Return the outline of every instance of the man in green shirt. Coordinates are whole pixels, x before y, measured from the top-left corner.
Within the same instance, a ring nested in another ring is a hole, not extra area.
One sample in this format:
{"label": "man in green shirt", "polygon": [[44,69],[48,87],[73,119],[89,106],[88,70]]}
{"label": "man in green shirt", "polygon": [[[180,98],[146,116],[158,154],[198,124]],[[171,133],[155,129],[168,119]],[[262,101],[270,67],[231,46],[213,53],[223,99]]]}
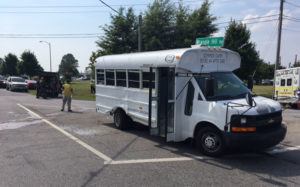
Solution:
{"label": "man in green shirt", "polygon": [[64,108],[67,101],[68,107],[68,111],[71,112],[72,112],[71,108],[71,104],[73,92],[72,85],[70,84],[70,80],[67,80],[67,83],[63,85],[63,102],[61,111],[64,111]]}

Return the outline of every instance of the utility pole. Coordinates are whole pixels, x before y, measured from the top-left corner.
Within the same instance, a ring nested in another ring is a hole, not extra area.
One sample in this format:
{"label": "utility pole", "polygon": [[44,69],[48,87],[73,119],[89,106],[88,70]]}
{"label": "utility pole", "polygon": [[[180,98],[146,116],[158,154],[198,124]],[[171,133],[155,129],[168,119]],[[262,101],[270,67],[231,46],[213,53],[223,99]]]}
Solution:
{"label": "utility pole", "polygon": [[275,98],[275,85],[276,71],[279,66],[280,56],[281,39],[282,26],[283,12],[283,6],[284,0],[280,0],[280,9],[279,20],[278,31],[278,35],[277,48],[276,59],[274,71],[273,88],[273,98]]}
{"label": "utility pole", "polygon": [[138,30],[138,51],[141,52],[142,50],[142,15],[139,15],[139,19]]}
{"label": "utility pole", "polygon": [[297,55],[296,53],[295,57],[294,66],[297,62]]}

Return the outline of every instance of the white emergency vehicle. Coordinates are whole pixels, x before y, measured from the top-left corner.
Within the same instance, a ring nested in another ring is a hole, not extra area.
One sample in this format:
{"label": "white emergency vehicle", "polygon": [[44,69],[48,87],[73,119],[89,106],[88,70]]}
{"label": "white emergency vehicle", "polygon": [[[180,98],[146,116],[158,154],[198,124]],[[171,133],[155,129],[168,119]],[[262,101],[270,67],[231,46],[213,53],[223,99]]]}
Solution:
{"label": "white emergency vehicle", "polygon": [[214,156],[220,155],[225,151],[227,146],[234,147],[245,147],[264,148],[274,146],[284,139],[286,132],[286,126],[282,124],[282,111],[279,103],[270,99],[254,95],[232,71],[240,67],[240,57],[238,53],[226,49],[195,46],[191,48],[135,53],[105,56],[98,58],[95,64],[96,70],[96,110],[101,113],[114,115],[115,126],[120,129],[125,129],[134,121],[148,126],[150,134],[164,137],[168,141],[183,141],[191,138],[195,140],[198,149],[207,155]]}
{"label": "white emergency vehicle", "polygon": [[290,68],[278,70],[276,70],[275,75],[275,98],[279,101],[283,103],[294,105],[296,105],[299,103],[300,95],[300,67],[296,67],[298,68]]}

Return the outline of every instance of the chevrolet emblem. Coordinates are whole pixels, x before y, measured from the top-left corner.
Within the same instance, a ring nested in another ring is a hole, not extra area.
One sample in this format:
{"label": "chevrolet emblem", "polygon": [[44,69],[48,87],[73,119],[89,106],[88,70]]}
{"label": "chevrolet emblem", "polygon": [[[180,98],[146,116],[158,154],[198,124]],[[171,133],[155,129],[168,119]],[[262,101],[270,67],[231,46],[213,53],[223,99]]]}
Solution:
{"label": "chevrolet emblem", "polygon": [[274,119],[270,119],[269,121],[268,119],[268,124],[271,124],[275,122],[275,120]]}

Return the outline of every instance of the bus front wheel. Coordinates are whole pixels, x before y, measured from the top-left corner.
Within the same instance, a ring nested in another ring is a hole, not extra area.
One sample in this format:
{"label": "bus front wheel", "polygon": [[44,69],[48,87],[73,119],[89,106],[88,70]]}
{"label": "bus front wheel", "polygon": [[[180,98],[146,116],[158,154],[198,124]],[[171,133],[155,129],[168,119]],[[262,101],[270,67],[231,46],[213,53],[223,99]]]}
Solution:
{"label": "bus front wheel", "polygon": [[206,127],[199,129],[196,135],[196,145],[198,149],[199,150],[204,154],[209,156],[213,156],[214,157],[219,156],[223,154],[225,148],[225,144],[222,136],[220,132],[216,129],[212,127]]}
{"label": "bus front wheel", "polygon": [[115,111],[114,116],[114,123],[116,127],[117,128],[123,130],[125,130],[127,128],[128,118],[128,117],[123,110],[117,109],[119,110]]}

